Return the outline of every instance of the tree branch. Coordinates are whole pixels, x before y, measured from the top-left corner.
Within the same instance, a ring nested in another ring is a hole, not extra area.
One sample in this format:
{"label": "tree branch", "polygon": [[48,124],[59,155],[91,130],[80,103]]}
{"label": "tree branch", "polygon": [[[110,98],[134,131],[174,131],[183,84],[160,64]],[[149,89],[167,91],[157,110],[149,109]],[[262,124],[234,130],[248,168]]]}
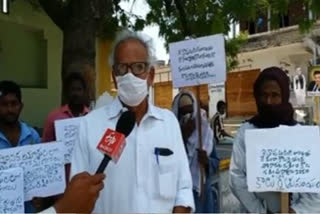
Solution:
{"label": "tree branch", "polygon": [[62,30],[64,29],[65,18],[67,13],[67,7],[64,7],[61,2],[58,1],[60,0],[39,0],[39,2],[42,7],[47,14],[58,27]]}
{"label": "tree branch", "polygon": [[176,6],[179,13],[180,18],[182,26],[184,36],[186,37],[191,35],[191,32],[188,26],[187,20],[186,18],[186,14],[183,6],[180,1],[181,0],[174,0]]}
{"label": "tree branch", "polygon": [[168,16],[170,16],[172,11],[172,3],[171,5],[172,1],[170,0],[164,0],[166,11]]}

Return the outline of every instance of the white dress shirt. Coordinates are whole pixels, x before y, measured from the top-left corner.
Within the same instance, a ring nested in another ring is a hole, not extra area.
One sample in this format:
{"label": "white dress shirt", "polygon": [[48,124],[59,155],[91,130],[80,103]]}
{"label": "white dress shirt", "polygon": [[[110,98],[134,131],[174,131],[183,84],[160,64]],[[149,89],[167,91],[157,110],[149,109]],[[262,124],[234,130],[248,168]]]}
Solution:
{"label": "white dress shirt", "polygon": [[[147,113],[141,121],[139,126],[136,124],[133,130],[126,140],[126,146],[117,164],[110,162],[105,171],[106,176],[105,187],[101,192],[94,209],[93,213],[172,213],[174,207],[179,206],[190,207],[194,210],[194,204],[192,190],[192,181],[187,158],[183,142],[179,125],[173,113],[167,110],[161,109],[149,104]],[[94,174],[103,158],[103,154],[97,150],[97,146],[104,133],[109,128],[114,130],[123,108],[121,103],[118,98],[109,105],[93,111],[84,117],[80,129],[79,143],[75,145],[72,162],[71,176],[84,171]],[[154,151],[156,147],[169,149],[174,153],[169,156],[158,156],[158,162]]]}

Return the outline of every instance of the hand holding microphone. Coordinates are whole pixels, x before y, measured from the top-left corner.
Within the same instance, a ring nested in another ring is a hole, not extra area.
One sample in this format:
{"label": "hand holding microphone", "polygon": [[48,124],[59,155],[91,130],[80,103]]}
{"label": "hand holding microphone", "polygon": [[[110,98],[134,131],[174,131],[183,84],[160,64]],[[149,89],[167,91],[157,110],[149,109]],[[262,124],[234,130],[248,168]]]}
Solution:
{"label": "hand holding microphone", "polygon": [[135,125],[135,117],[134,113],[130,111],[125,111],[120,117],[116,125],[116,131],[109,129],[107,130],[101,140],[97,147],[97,148],[105,154],[103,159],[96,172],[96,174],[101,173],[103,173],[108,164],[111,159],[116,163],[118,160],[126,144],[125,139],[132,131]]}
{"label": "hand holding microphone", "polygon": [[94,208],[95,203],[99,195],[99,192],[104,188],[103,180],[105,179],[105,175],[101,174],[94,175],[90,175],[86,172],[83,172],[76,175],[72,178],[62,198],[58,200],[54,207],[57,213],[91,213]]}

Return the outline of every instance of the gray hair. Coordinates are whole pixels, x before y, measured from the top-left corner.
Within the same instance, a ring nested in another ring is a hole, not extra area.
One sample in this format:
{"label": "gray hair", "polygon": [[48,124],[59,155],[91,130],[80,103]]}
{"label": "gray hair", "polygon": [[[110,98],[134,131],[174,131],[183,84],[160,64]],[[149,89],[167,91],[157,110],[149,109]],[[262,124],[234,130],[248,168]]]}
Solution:
{"label": "gray hair", "polygon": [[110,66],[113,66],[115,62],[115,53],[118,46],[122,43],[128,40],[136,40],[138,41],[146,48],[148,57],[147,62],[150,64],[148,65],[153,65],[153,64],[155,61],[154,51],[152,39],[150,37],[148,38],[147,36],[140,33],[124,30],[117,34],[116,38],[112,46],[111,53],[109,57],[109,62]]}

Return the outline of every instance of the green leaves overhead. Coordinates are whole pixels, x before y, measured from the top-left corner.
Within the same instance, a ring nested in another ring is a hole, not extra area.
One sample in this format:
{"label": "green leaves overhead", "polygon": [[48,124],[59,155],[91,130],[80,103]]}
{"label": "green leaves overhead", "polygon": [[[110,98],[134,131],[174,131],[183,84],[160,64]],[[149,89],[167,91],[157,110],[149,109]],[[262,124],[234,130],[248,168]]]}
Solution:
{"label": "green leaves overhead", "polygon": [[[113,38],[114,34],[121,28],[127,28],[133,30],[139,31],[148,25],[159,25],[159,35],[164,38],[167,48],[169,43],[185,39],[186,37],[193,38],[220,33],[227,35],[230,30],[230,23],[237,22],[250,22],[257,23],[260,18],[265,23],[270,21],[272,29],[280,28],[284,21],[284,16],[288,14],[292,5],[299,5],[303,10],[303,14],[294,15],[295,22],[299,24],[301,32],[308,32],[312,27],[320,13],[320,0],[143,0],[150,6],[150,11],[145,18],[134,14],[134,11],[130,12],[124,11],[120,6],[120,2],[130,0],[111,0],[110,3],[105,0],[88,0],[88,2],[94,2],[98,5],[103,5],[103,8],[109,8],[108,13],[103,16],[99,16],[98,36]],[[235,52],[245,39],[240,36],[238,42],[228,41],[227,55],[231,57],[236,56]],[[70,2],[75,0],[47,0],[47,2],[56,1],[61,9],[66,8]],[[36,7],[39,1],[45,2],[42,0],[26,0]],[[309,10],[312,11],[313,17],[309,19]],[[271,16],[268,21],[268,10]]]}
{"label": "green leaves overhead", "polygon": [[[167,48],[169,43],[185,39],[187,37],[193,37],[193,38],[220,33],[227,35],[230,29],[230,23],[237,22],[245,22],[247,21],[257,23],[259,18],[264,17],[265,21],[270,21],[273,29],[279,28],[284,23],[283,19],[288,13],[290,6],[298,4],[306,11],[310,9],[313,13],[315,19],[320,13],[320,0],[146,0],[151,9],[146,19],[146,25],[157,24],[160,28],[160,35],[165,39]],[[246,38],[245,33],[238,38],[227,41],[227,56],[231,67],[236,64],[235,59],[241,45],[245,42]],[[316,19],[310,20],[308,12],[306,12],[294,18],[298,21],[301,32],[309,32]],[[267,15],[270,10],[270,19],[266,20]]]}

